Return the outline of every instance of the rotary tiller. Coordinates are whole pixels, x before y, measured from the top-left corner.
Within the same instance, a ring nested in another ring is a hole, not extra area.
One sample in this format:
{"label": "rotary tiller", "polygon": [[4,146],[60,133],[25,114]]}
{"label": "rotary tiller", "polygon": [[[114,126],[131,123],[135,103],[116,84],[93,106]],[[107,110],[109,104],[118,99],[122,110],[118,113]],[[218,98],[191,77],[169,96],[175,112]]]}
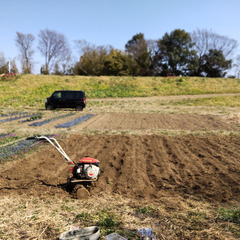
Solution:
{"label": "rotary tiller", "polygon": [[100,175],[99,162],[99,160],[86,156],[77,162],[72,161],[63,149],[55,138],[51,137],[49,138],[45,136],[34,136],[36,137],[31,137],[27,139],[34,139],[40,141],[46,141],[50,143],[64,158],[67,162],[69,167],[72,174],[72,177],[68,178],[68,183],[71,184],[73,191],[72,191],[76,196],[76,197],[80,199],[84,199],[88,198],[90,195],[88,189],[94,184],[92,183],[97,181]]}

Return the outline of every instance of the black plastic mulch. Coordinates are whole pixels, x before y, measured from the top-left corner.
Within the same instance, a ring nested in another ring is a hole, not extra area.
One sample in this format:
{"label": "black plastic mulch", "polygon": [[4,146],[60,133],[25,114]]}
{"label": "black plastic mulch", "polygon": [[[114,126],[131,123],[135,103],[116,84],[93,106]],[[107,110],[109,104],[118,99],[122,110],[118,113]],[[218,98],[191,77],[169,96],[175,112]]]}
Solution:
{"label": "black plastic mulch", "polygon": [[29,124],[29,126],[41,126],[46,124],[57,120],[61,118],[65,118],[73,115],[76,113],[71,113],[69,114],[65,114],[67,115],[60,116],[45,120],[38,122],[34,122],[36,123]]}
{"label": "black plastic mulch", "polygon": [[[20,153],[28,152],[29,151],[35,146],[42,143],[42,141],[37,141],[34,139],[24,139],[13,143],[0,147],[0,162],[4,162],[2,161],[7,160],[11,157],[13,157],[16,155]],[[45,135],[50,138],[52,137],[56,137],[59,135]]]}
{"label": "black plastic mulch", "polygon": [[27,114],[25,113],[14,112],[14,113],[5,114],[1,114],[0,117],[10,117],[23,114]]}
{"label": "black plastic mulch", "polygon": [[79,124],[88,119],[96,115],[92,114],[87,114],[87,115],[80,117],[68,122],[66,122],[62,124],[56,125],[55,128],[69,128],[75,125]]}
{"label": "black plastic mulch", "polygon": [[16,117],[13,117],[5,119],[0,120],[0,123],[13,121],[16,120],[23,118],[30,117],[34,115],[32,114],[22,114],[24,115],[20,115]]}
{"label": "black plastic mulch", "polygon": [[37,141],[34,140],[20,140],[20,141],[13,143],[10,144],[6,146],[0,147],[0,161],[5,160],[3,159],[9,158],[9,157],[24,151],[25,150],[29,150],[32,145]]}

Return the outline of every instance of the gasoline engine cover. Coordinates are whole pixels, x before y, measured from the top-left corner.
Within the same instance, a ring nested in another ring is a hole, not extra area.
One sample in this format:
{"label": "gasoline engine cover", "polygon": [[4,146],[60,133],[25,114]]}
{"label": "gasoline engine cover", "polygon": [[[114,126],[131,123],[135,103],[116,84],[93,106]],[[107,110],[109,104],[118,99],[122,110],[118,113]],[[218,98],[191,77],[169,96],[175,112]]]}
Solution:
{"label": "gasoline engine cover", "polygon": [[99,167],[95,166],[97,165],[89,164],[84,164],[84,173],[86,178],[89,179],[94,179],[98,177],[99,173]]}

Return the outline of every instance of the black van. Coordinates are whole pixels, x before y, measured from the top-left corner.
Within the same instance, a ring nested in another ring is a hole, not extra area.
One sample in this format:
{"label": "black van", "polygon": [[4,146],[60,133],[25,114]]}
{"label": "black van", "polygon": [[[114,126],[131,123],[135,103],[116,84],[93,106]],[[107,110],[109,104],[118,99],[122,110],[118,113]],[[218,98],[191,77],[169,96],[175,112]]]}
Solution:
{"label": "black van", "polygon": [[86,102],[85,95],[84,91],[77,91],[63,90],[59,90],[61,91],[56,91],[50,96],[52,97],[47,98],[45,102],[45,106],[46,110],[52,110],[56,108],[74,108],[78,111],[82,111],[86,106]]}

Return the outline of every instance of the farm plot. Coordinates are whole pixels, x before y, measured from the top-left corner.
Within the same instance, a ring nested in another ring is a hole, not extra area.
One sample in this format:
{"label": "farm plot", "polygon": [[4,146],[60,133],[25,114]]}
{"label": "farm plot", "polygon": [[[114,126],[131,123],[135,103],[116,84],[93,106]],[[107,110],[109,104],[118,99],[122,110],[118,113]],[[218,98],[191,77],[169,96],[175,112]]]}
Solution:
{"label": "farm plot", "polygon": [[[34,144],[34,140],[25,140],[27,138],[13,132],[17,129],[12,126],[20,126],[23,131],[25,132],[24,136],[29,136],[23,127],[27,125],[29,130],[29,126],[36,127],[42,126],[46,125],[50,123],[54,124],[54,122],[59,120],[65,125],[59,125],[59,127],[64,127],[68,126],[69,127],[84,121],[93,116],[94,115],[86,115],[75,119],[69,122],[66,122],[66,118],[70,117],[76,114],[71,112],[67,114],[59,114],[53,117],[53,114],[48,114],[50,115],[44,117],[45,120],[37,121],[43,117],[43,113],[20,113],[14,114],[4,115],[5,118],[1,120],[1,123],[4,124],[2,130],[6,132],[12,130],[12,133],[5,133],[0,134],[0,163],[7,159],[16,158],[16,155],[20,153],[27,152],[31,149]],[[33,133],[36,135],[43,135],[37,131]],[[23,118],[25,120],[19,120]],[[30,124],[29,122],[34,122]],[[4,130],[5,127],[5,131]]]}
{"label": "farm plot", "polygon": [[[11,160],[11,156],[12,158],[16,158],[18,153],[19,154],[22,153],[26,153],[32,149],[36,144],[41,144],[41,142],[36,142],[35,140],[23,138],[13,133],[14,134],[1,134],[0,137],[0,162],[2,162],[9,159]],[[50,137],[54,137],[52,136],[47,136]]]}
{"label": "farm plot", "polygon": [[[83,113],[59,111],[60,112],[45,112],[47,111],[41,113],[41,120],[38,119],[33,119],[32,123],[29,123],[28,119],[20,121],[14,120],[18,123],[8,122],[1,123],[1,131],[4,133],[16,129],[20,132],[34,134],[51,134],[56,133],[65,129],[69,132],[98,131],[136,131],[140,133],[149,132],[155,132],[171,131],[175,132],[180,131],[213,131],[240,131],[239,123],[231,121],[231,119],[227,119],[216,115],[182,114],[175,114],[143,113],[92,113],[92,111],[87,111]],[[32,114],[33,118],[35,114]]]}
{"label": "farm plot", "polygon": [[[228,123],[222,118],[210,115],[172,114],[159,114],[105,113],[96,115],[84,122],[71,127],[72,131],[68,129],[68,134],[59,135],[57,140],[63,141],[67,148],[70,158],[75,161],[86,155],[96,158],[100,160],[101,176],[94,189],[91,189],[91,200],[84,202],[89,209],[95,209],[98,214],[112,212],[116,209],[114,213],[120,219],[121,225],[114,225],[113,230],[129,229],[132,235],[134,228],[151,225],[158,239],[205,239],[209,236],[213,239],[234,239],[234,233],[238,231],[236,225],[230,225],[235,232],[221,228],[215,217],[209,217],[210,206],[218,206],[224,203],[233,203],[239,206],[240,188],[240,149],[239,126],[234,123]],[[16,215],[20,210],[22,215],[18,223],[24,223],[29,229],[23,227],[15,231],[15,235],[7,234],[5,239],[18,239],[35,237],[41,239],[56,239],[63,230],[67,230],[68,224],[73,222],[82,226],[89,224],[98,224],[94,218],[90,218],[92,211],[83,210],[83,205],[73,199],[69,200],[71,196],[64,187],[70,172],[67,164],[59,153],[51,145],[41,145],[35,150],[1,166],[0,171],[0,183],[1,199],[11,199],[11,203],[17,200],[23,211],[17,205],[12,211],[12,216]],[[23,131],[48,132],[57,125],[74,120],[76,116],[81,117],[82,113],[77,114],[39,127],[30,127],[28,123],[21,123]],[[157,129],[190,130],[194,134],[171,135],[154,133]],[[81,133],[85,130],[102,130],[108,133],[98,135]],[[2,211],[3,220],[2,229],[7,232],[8,226],[7,221],[9,217]],[[195,134],[198,130],[202,131],[209,130],[213,131],[205,135]],[[214,134],[217,130],[229,132],[229,134]],[[149,134],[137,134],[143,130],[149,130]],[[130,130],[129,134],[121,134],[121,130]],[[49,113],[44,118],[52,118],[54,113]],[[34,208],[30,213],[29,206],[35,202]],[[40,209],[40,203],[46,204]],[[151,218],[146,212],[152,212]],[[113,207],[109,209],[109,201]],[[106,228],[103,222],[101,228]],[[105,209],[101,209],[105,202]],[[14,226],[9,228],[14,231]],[[207,206],[202,212],[203,206]]]}
{"label": "farm plot", "polygon": [[[53,128],[71,128],[75,131],[89,130],[116,131],[136,131],[140,132],[145,130],[151,132],[174,130],[175,131],[179,130],[200,131],[226,131],[239,132],[239,126],[234,123],[231,124],[226,122],[218,116],[206,115],[175,114],[151,114],[129,113],[107,113],[95,115],[93,114],[78,114],[70,112],[66,114],[65,113],[54,116],[53,114],[45,116],[43,120],[34,122],[30,124],[26,120],[18,122],[23,130],[39,135],[48,134],[52,131],[52,135],[54,132]],[[20,140],[22,141],[16,141],[7,145],[1,146],[0,151],[0,159],[5,159],[27,149],[31,145],[30,141]],[[7,137],[16,134],[2,134],[0,137],[0,144],[2,139],[5,139],[4,143],[8,143],[7,139],[12,139]],[[38,129],[32,132],[32,131],[29,129],[33,127]],[[24,117],[30,116],[28,115],[34,116],[34,114],[28,114]],[[12,129],[12,124],[10,126]]]}
{"label": "farm plot", "polygon": [[76,118],[68,122],[63,123],[55,126],[57,128],[69,128],[81,123],[89,119],[95,115],[92,114],[88,114],[83,116],[82,117]]}
{"label": "farm plot", "polygon": [[50,111],[43,111],[39,113],[33,113],[26,115],[22,115],[21,119],[18,117],[3,119],[1,124],[0,133],[4,134],[7,132],[11,132],[17,131],[19,134],[27,136],[34,134],[37,135],[58,133],[56,126],[60,126],[57,128],[66,128],[74,127],[75,125],[87,120],[94,115],[86,113],[71,111],[57,111],[58,112]]}
{"label": "farm plot", "polygon": [[29,118],[34,117],[38,114],[26,113],[18,113],[20,114],[15,114],[10,116],[10,118],[7,114],[7,118],[3,119],[0,120],[0,124],[1,123],[9,122],[17,120],[24,118],[31,117]]}
{"label": "farm plot", "polygon": [[51,122],[53,122],[59,119],[67,118],[68,117],[74,115],[74,113],[70,113],[63,115],[52,118],[49,118],[42,121],[29,124],[29,126],[35,126],[33,127],[38,126],[42,126]]}
{"label": "farm plot", "polygon": [[0,146],[4,145],[10,142],[14,142],[13,141],[18,139],[22,137],[17,136],[15,133],[11,133],[9,134],[0,134]]}
{"label": "farm plot", "polygon": [[132,113],[104,113],[97,116],[85,122],[78,126],[78,128],[85,129],[113,130],[159,130],[163,129],[180,130],[230,130],[239,130],[239,127],[235,124],[230,124],[225,121],[218,116],[208,115],[202,115],[180,114],[154,114]]}
{"label": "farm plot", "polygon": [[0,147],[0,162],[4,161],[5,159],[15,155],[15,154],[19,154],[21,152],[29,150],[29,148],[33,145],[33,141],[20,140],[10,144]]}
{"label": "farm plot", "polygon": [[[100,224],[100,222],[91,217],[95,212],[104,215],[116,208],[117,219],[112,217],[116,215],[107,215],[106,219],[122,221],[119,227],[114,225],[111,231],[130,228],[132,236],[128,239],[133,239],[134,229],[143,226],[152,226],[157,239],[187,239],[205,239],[209,236],[213,239],[236,239],[233,233],[220,227],[221,223],[213,217],[209,218],[210,204],[215,207],[219,204],[234,201],[239,203],[240,191],[240,166],[239,162],[240,154],[239,146],[240,142],[239,136],[220,136],[216,135],[200,136],[185,135],[181,136],[146,135],[142,136],[100,135],[91,135],[69,134],[66,138],[62,138],[68,148],[71,158],[76,161],[82,156],[87,155],[100,159],[101,175],[95,188],[91,192],[92,198],[84,203],[73,199],[69,200],[70,196],[63,188],[69,173],[68,167],[60,155],[50,145],[42,146],[35,151],[9,164],[3,165],[0,170],[0,188],[2,200],[11,199],[6,211],[2,211],[2,218],[8,220],[7,214],[18,217],[18,223],[24,223],[15,230],[15,225],[10,225],[3,221],[2,228],[7,237],[7,230],[11,230],[9,235],[13,237],[2,239],[19,239],[23,238],[56,239],[64,229],[67,230],[69,224],[74,223],[81,226],[88,224]],[[13,211],[8,208],[17,200],[20,205],[14,205]],[[236,225],[229,225],[237,231]],[[79,142],[85,144],[79,146]],[[93,217],[99,217],[96,213]],[[104,229],[104,223],[100,226]],[[45,207],[41,208],[44,203]],[[37,237],[41,234],[41,238]]]}
{"label": "farm plot", "polygon": [[[139,136],[121,136],[117,135],[103,136],[70,135],[65,141],[72,158],[75,162],[82,156],[88,155],[100,159],[101,163],[101,177],[95,189],[90,193],[93,195],[118,194],[136,199],[146,199],[149,201],[153,201],[162,197],[179,195],[187,197],[193,194],[197,198],[215,202],[234,200],[240,199],[240,165],[239,161],[240,155],[240,136],[193,136],[189,135],[181,136],[163,136],[159,135]],[[66,163],[55,149],[48,145],[35,152],[28,155],[18,161],[14,161],[9,167],[0,169],[0,186],[1,194],[8,195],[12,195],[24,194],[27,196],[48,196],[54,194],[59,194],[65,197],[67,193],[60,187],[65,184],[69,173],[68,167]],[[78,145],[84,141],[84,145]],[[34,184],[30,183],[34,180]]]}

